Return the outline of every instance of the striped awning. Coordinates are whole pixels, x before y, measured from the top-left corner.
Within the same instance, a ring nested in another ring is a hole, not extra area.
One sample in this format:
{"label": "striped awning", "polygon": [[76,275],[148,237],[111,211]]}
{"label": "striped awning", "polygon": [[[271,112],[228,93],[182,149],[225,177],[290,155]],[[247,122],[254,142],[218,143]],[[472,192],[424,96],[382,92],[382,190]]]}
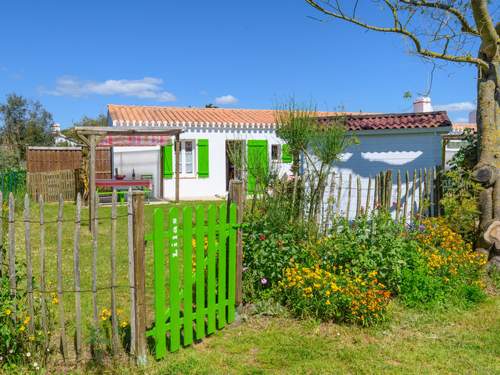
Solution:
{"label": "striped awning", "polygon": [[98,146],[109,146],[107,147],[116,146],[154,146],[171,144],[172,142],[171,136],[165,135],[109,135],[109,134],[105,136],[99,141]]}

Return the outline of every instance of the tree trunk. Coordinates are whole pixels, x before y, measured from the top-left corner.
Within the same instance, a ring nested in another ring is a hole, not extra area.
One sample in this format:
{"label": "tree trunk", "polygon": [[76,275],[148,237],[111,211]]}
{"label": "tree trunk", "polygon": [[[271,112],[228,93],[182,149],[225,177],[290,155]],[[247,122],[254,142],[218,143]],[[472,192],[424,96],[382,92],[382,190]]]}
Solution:
{"label": "tree trunk", "polygon": [[479,154],[479,160],[474,169],[474,177],[478,182],[482,183],[486,190],[481,193],[479,203],[481,211],[481,239],[486,241],[485,245],[491,247],[490,252],[490,259],[500,255],[496,247],[495,242],[483,235],[488,232],[488,228],[493,225],[498,225],[500,221],[499,213],[500,213],[500,136],[500,52],[497,52],[493,58],[488,59],[486,55],[481,52],[480,57],[488,62],[490,68],[486,69],[479,67],[477,111],[477,119],[479,142],[480,147]]}

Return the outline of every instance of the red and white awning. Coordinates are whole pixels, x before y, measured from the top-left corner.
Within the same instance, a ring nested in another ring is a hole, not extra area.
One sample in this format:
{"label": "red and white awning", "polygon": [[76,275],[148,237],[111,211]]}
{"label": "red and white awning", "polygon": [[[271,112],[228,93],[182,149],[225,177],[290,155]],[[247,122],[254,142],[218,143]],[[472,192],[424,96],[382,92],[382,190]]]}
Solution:
{"label": "red and white awning", "polygon": [[112,146],[154,146],[171,144],[172,142],[171,136],[165,135],[106,135],[103,139],[99,141],[98,146],[102,147],[103,146],[111,147]]}

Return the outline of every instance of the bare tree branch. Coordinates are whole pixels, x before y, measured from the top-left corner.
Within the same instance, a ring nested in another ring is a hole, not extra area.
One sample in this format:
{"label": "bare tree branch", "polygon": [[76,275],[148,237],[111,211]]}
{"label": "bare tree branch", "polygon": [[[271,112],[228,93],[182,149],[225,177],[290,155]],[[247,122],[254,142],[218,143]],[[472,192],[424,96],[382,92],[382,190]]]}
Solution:
{"label": "bare tree branch", "polygon": [[478,30],[471,26],[464,15],[457,9],[450,5],[439,2],[439,1],[435,2],[431,2],[424,0],[419,1],[415,0],[399,0],[403,3],[419,7],[424,7],[438,9],[442,10],[449,13],[453,15],[457,18],[461,25],[464,32],[474,35],[479,36]]}
{"label": "bare tree branch", "polygon": [[[393,17],[395,17],[395,27],[387,27],[372,25],[355,18],[350,17],[344,14],[337,5],[336,12],[334,9],[330,10],[323,6],[316,0],[304,0],[309,4],[316,9],[329,16],[349,22],[369,30],[388,33],[394,33],[403,35],[410,39],[413,42],[416,52],[421,55],[426,57],[439,59],[456,62],[476,64],[484,68],[488,68],[488,64],[482,59],[468,55],[455,55],[447,54],[446,51],[440,52],[433,51],[423,47],[421,42],[415,33],[411,32],[406,28],[402,26],[393,12]],[[393,6],[390,6],[391,12]],[[387,0],[384,1],[387,5]]]}

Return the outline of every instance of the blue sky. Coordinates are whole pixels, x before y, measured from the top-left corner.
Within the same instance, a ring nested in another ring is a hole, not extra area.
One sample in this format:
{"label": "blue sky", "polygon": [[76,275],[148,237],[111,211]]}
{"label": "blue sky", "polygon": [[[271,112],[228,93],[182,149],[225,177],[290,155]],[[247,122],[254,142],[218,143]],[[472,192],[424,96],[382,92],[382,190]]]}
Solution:
{"label": "blue sky", "polygon": [[[340,22],[319,22],[312,18],[320,15],[301,0],[205,1],[144,1],[118,0],[95,1],[17,0],[3,3],[0,15],[0,102],[9,93],[14,92],[40,101],[65,128],[84,115],[91,116],[106,112],[107,103],[147,105],[200,106],[216,102],[225,107],[256,108],[271,108],[293,95],[299,100],[315,102],[319,109],[376,112],[404,112],[411,110],[411,102],[402,98],[405,91],[415,94],[426,92],[432,66],[409,53],[410,48],[400,37],[371,32]],[[464,120],[475,102],[475,71],[473,67],[448,64],[435,71],[431,94],[433,104],[457,109],[448,113],[453,120]]]}

